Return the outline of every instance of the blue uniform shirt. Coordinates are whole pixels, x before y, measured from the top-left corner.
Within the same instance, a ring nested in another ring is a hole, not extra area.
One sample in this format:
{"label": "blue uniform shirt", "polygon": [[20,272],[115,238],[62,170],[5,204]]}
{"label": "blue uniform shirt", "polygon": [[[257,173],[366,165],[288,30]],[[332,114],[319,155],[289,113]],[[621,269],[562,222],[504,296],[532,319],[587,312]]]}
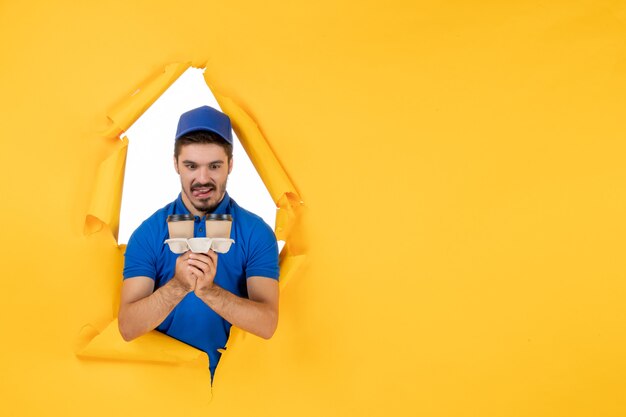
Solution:
{"label": "blue uniform shirt", "polygon": [[[259,276],[277,279],[279,275],[277,243],[273,231],[260,217],[242,208],[226,193],[223,199],[213,212],[219,214],[230,214],[233,218],[231,237],[235,241],[227,254],[218,254],[218,264],[214,283],[238,296],[247,298],[246,278],[253,276]],[[188,214],[189,210],[185,207],[180,193],[176,200],[157,211],[140,225],[130,237],[125,254],[124,279],[140,276],[145,276],[155,280],[155,290],[164,285],[174,276],[176,259],[179,255],[174,254],[164,242],[169,236],[167,224],[167,216],[173,214]],[[213,375],[221,354],[216,350],[225,348],[231,325],[191,292],[183,299],[157,328],[161,332],[206,352],[209,356],[211,374]],[[195,237],[206,237],[204,218],[195,217]]]}

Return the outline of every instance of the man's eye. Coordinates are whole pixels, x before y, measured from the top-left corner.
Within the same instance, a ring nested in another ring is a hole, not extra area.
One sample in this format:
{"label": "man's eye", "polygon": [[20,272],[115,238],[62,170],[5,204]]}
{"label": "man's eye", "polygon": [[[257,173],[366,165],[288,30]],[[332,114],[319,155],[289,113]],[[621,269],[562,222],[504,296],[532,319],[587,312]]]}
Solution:
{"label": "man's eye", "polygon": [[220,165],[221,164],[211,164],[210,167],[211,170],[219,169]]}
{"label": "man's eye", "polygon": [[195,169],[197,167],[194,165],[189,164],[185,166],[187,167],[187,168],[191,170]]}

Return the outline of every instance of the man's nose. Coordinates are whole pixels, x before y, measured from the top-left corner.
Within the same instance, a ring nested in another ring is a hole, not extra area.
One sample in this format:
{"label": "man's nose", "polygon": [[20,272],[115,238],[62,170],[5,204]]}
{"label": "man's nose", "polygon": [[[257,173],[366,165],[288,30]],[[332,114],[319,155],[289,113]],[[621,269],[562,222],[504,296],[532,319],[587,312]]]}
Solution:
{"label": "man's nose", "polygon": [[210,172],[208,167],[202,167],[199,169],[198,176],[198,181],[202,184],[206,184],[211,181],[210,180]]}

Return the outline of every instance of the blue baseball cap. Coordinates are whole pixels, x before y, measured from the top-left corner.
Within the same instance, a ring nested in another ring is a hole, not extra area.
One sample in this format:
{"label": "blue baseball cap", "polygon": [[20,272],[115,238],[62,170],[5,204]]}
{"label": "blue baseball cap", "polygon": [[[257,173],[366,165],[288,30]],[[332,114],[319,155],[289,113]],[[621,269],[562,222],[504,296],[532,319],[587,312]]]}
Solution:
{"label": "blue baseball cap", "polygon": [[186,134],[196,131],[207,131],[212,132],[220,136],[232,146],[233,142],[230,118],[225,114],[211,107],[205,105],[191,110],[182,114],[179,120],[176,135],[176,140]]}

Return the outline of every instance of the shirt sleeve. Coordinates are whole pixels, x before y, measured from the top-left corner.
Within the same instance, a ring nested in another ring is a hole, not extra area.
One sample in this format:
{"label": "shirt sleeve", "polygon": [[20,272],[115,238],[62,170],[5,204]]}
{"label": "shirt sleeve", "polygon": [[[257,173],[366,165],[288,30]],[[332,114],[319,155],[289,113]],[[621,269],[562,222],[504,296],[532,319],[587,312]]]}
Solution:
{"label": "shirt sleeve", "polygon": [[156,256],[153,244],[155,240],[151,235],[151,231],[145,222],[134,231],[129,240],[125,253],[125,258],[123,274],[124,279],[140,276],[145,276],[156,280],[157,267],[156,269]]}
{"label": "shirt sleeve", "polygon": [[278,256],[278,245],[274,233],[268,225],[261,221],[253,229],[250,238],[250,245],[249,256],[246,265],[246,278],[254,276],[260,276],[269,278],[278,279],[279,275]]}

